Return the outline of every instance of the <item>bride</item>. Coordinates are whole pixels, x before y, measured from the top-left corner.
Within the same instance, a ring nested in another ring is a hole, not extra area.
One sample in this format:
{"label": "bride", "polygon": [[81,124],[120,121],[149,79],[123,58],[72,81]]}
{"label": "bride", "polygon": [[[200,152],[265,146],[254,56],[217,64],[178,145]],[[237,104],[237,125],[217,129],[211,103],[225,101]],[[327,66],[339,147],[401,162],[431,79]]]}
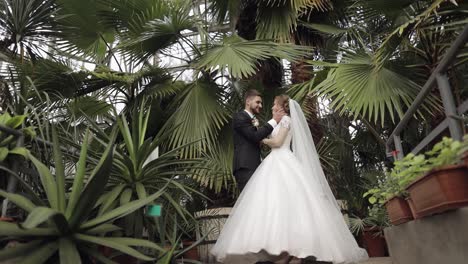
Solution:
{"label": "bride", "polygon": [[240,264],[279,259],[280,263],[288,263],[293,257],[302,258],[313,256],[319,261],[327,261],[335,263],[352,263],[367,259],[366,250],[360,249],[347,226],[324,175],[306,119],[298,103],[285,95],[275,97],[273,111],[283,110],[287,113],[273,130],[270,138],[264,139],[263,143],[271,147],[272,151],[262,162],[240,195],[211,252],[220,262]]}

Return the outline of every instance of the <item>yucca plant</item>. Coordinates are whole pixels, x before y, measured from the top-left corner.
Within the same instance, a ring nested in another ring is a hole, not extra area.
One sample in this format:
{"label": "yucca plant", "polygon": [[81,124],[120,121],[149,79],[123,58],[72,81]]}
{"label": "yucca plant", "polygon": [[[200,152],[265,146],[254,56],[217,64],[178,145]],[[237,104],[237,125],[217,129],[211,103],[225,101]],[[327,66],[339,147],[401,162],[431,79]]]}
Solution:
{"label": "yucca plant", "polygon": [[[53,142],[54,166],[53,170],[30,154],[28,156],[38,172],[42,186],[45,191],[45,198],[30,192],[28,198],[20,194],[10,193],[0,190],[0,195],[9,200],[28,213],[26,220],[19,224],[0,222],[0,235],[5,240],[19,240],[25,242],[15,247],[0,250],[0,261],[21,257],[21,263],[89,263],[93,258],[104,263],[115,263],[97,251],[98,246],[104,246],[142,260],[149,261],[155,259],[141,253],[132,247],[145,247],[157,251],[165,251],[156,244],[146,240],[123,237],[110,237],[111,233],[121,229],[112,223],[118,219],[132,213],[158,198],[166,191],[165,187],[144,198],[129,202],[99,214],[96,205],[105,194],[103,194],[109,178],[113,160],[115,131],[97,164],[88,177],[87,172],[90,168],[88,160],[88,144],[91,138],[89,131],[85,135],[74,175],[69,175],[73,180],[72,186],[66,186],[65,180],[67,176],[65,173],[64,158],[55,128],[53,128]],[[110,203],[105,198],[102,206]],[[22,186],[27,190],[32,190],[27,186]],[[9,172],[15,175],[11,170]]]}
{"label": "yucca plant", "polygon": [[[107,188],[109,192],[101,197],[96,205],[100,205],[99,214],[104,214],[116,207],[124,205],[134,200],[147,198],[149,194],[159,190],[166,186],[165,192],[162,193],[157,202],[163,204],[165,212],[170,208],[184,219],[190,218],[190,214],[181,204],[179,199],[183,196],[201,195],[187,178],[193,173],[192,168],[200,165],[200,159],[185,159],[180,157],[180,150],[187,146],[187,145],[164,152],[159,155],[159,148],[170,134],[166,132],[160,133],[153,137],[146,137],[150,110],[145,107],[146,100],[143,100],[142,104],[131,112],[131,117],[125,114],[120,115],[117,119],[118,128],[122,141],[117,146],[114,161],[114,167],[111,172]],[[125,226],[125,232],[136,237],[142,236],[144,227],[151,228],[153,219],[145,216],[145,210],[141,209],[127,215],[122,226]],[[111,143],[111,137],[106,132],[95,125],[96,130],[103,141]]]}

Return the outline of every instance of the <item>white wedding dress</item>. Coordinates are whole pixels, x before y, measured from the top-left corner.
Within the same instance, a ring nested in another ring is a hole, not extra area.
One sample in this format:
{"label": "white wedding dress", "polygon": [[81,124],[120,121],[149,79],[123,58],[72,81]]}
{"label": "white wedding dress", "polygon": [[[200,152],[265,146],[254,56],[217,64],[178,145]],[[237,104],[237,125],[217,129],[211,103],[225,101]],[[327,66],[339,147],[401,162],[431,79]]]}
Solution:
{"label": "white wedding dress", "polygon": [[[291,99],[291,117],[285,116],[271,134],[273,138],[282,126],[290,130],[281,147],[272,149],[271,153],[264,159],[240,195],[232,211],[221,232],[218,240],[211,252],[220,262],[245,264],[259,261],[272,260],[271,256],[277,256],[284,252],[299,258],[314,257],[321,261],[329,261],[335,263],[352,263],[367,259],[367,254],[364,249],[359,248],[346,223],[326,182],[323,182],[324,176],[308,127],[294,127],[294,125],[307,126],[299,105]],[[299,151],[315,151],[303,154],[309,157],[298,157],[296,151],[291,151],[291,140]],[[293,134],[299,136],[302,142],[294,142]],[[304,134],[292,133],[297,129],[303,129],[307,131],[296,131]],[[304,148],[303,144],[312,144],[311,148]],[[294,122],[294,118],[301,119]]]}

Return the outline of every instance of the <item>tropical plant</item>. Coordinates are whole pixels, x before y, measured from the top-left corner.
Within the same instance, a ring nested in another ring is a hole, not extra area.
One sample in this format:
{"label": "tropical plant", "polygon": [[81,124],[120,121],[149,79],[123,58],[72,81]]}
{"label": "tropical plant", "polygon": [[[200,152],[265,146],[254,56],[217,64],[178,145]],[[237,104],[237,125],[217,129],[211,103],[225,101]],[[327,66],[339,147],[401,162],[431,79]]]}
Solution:
{"label": "tropical plant", "polygon": [[[24,147],[17,145],[18,136],[10,134],[5,131],[0,130],[0,162],[2,162],[11,154],[17,154],[24,155],[26,150]],[[23,124],[27,116],[25,115],[18,115],[12,116],[7,112],[0,115],[0,125],[8,129],[17,130],[21,133],[21,132],[30,137],[35,137],[35,132],[33,127],[20,128]]]}
{"label": "tropical plant", "polygon": [[[20,177],[16,176],[28,192],[28,198],[20,194],[10,193],[0,190],[0,195],[9,200],[28,213],[26,220],[19,224],[1,222],[0,235],[8,239],[22,238],[26,243],[13,247],[0,250],[0,260],[6,260],[22,256],[21,263],[46,263],[60,261],[60,263],[75,263],[88,262],[94,259],[107,263],[113,263],[97,250],[97,246],[105,246],[142,260],[154,260],[131,247],[146,247],[152,249],[156,252],[165,252],[162,248],[150,241],[124,237],[114,237],[109,235],[121,228],[113,224],[115,220],[125,216],[137,210],[161,196],[164,192],[165,188],[143,198],[125,204],[104,212],[99,212],[95,206],[102,196],[109,178],[113,159],[114,148],[111,140],[102,154],[98,164],[87,178],[88,158],[88,144],[92,137],[88,131],[85,136],[74,176],[66,174],[62,153],[58,139],[57,132],[53,128],[53,136],[54,170],[52,171],[43,163],[30,154],[28,156],[40,175],[42,186],[45,191],[45,197],[41,197],[33,191]],[[71,186],[66,185],[67,176],[73,177],[73,182]],[[9,171],[13,175],[17,174],[7,168],[1,168]],[[110,203],[106,198],[104,204]]]}
{"label": "tropical plant", "polygon": [[[185,146],[164,151],[162,146],[171,133],[159,133],[153,137],[147,135],[148,122],[151,112],[145,105],[147,101],[143,100],[140,107],[127,114],[124,113],[117,117],[117,123],[119,134],[123,141],[116,144],[116,148],[113,168],[106,189],[110,191],[103,195],[95,205],[99,207],[99,215],[112,210],[117,206],[122,206],[134,200],[147,198],[149,194],[165,188],[165,192],[159,197],[158,203],[162,203],[166,214],[172,212],[177,214],[183,219],[187,221],[191,216],[181,204],[180,200],[182,196],[202,195],[195,187],[188,177],[199,167],[202,161],[201,159],[186,159],[181,156],[181,151]],[[152,225],[151,220],[145,216],[145,212],[142,208],[126,216],[121,224],[127,234],[140,238],[143,234],[143,228]],[[112,136],[95,124],[93,126],[99,139],[107,144],[112,144]]]}
{"label": "tropical plant", "polygon": [[379,182],[377,187],[371,189],[363,195],[368,198],[370,203],[373,204],[377,203],[379,204],[383,204],[391,198],[395,196],[403,197],[407,195],[406,187],[412,182],[423,175],[432,168],[424,154],[416,155],[410,153],[402,159],[395,161],[394,165],[395,165],[391,172]]}
{"label": "tropical plant", "polygon": [[353,216],[349,218],[349,228],[353,234],[358,235],[363,232],[365,228],[373,228],[377,227],[380,232],[386,227],[390,226],[390,224],[386,210],[382,205],[376,204],[371,207],[368,211],[368,215],[362,218]]}
{"label": "tropical plant", "polygon": [[40,56],[39,54],[44,51],[44,46],[48,45],[51,38],[58,35],[58,31],[54,30],[54,25],[57,18],[57,6],[55,0],[48,0],[44,1],[38,0],[5,0],[0,3],[0,31],[3,37],[0,41],[0,53],[12,54],[17,57],[22,61],[26,56],[33,60]]}
{"label": "tropical plant", "polygon": [[369,189],[363,196],[368,197],[370,204],[383,204],[391,198],[395,196],[399,196],[402,197],[407,195],[406,188],[409,184],[432,169],[447,165],[456,164],[460,162],[463,151],[467,144],[466,140],[462,142],[446,137],[444,137],[441,141],[434,145],[432,149],[424,154],[416,155],[411,153],[407,155],[402,159],[394,162],[395,165],[390,174],[379,181],[377,187]]}
{"label": "tropical plant", "polygon": [[[328,20],[332,24],[313,23],[304,25],[331,38],[339,38],[335,54],[326,49],[319,49],[318,61],[307,61],[312,65],[315,73],[325,68],[328,76],[322,83],[314,79],[306,83],[313,85],[313,91],[330,100],[332,107],[357,119],[365,118],[383,124],[388,120],[395,122],[396,118],[401,117],[404,111],[413,100],[459,32],[461,32],[466,21],[463,15],[465,4],[458,1],[430,1],[421,0],[395,1],[390,4],[381,0],[371,1],[340,1],[333,13],[342,14],[342,19]],[[426,108],[419,114],[428,115],[437,115],[440,111],[440,103],[435,96],[426,101]],[[463,55],[455,60],[454,65],[463,65]],[[456,67],[452,69],[454,73],[461,71],[463,67]],[[303,84],[303,89],[309,89],[307,85]],[[451,74],[454,80],[458,74]]]}
{"label": "tropical plant", "polygon": [[211,4],[211,10],[220,24],[230,20],[232,31],[241,17],[242,13],[245,13],[252,9],[257,11],[253,17],[249,17],[253,20],[254,31],[257,39],[273,39],[281,41],[288,41],[291,37],[291,32],[295,31],[298,23],[299,17],[307,10],[313,9],[323,11],[328,10],[332,8],[332,1],[324,0],[301,0],[279,1],[264,0],[252,2],[245,0],[230,0],[226,1],[218,0],[214,0]]}

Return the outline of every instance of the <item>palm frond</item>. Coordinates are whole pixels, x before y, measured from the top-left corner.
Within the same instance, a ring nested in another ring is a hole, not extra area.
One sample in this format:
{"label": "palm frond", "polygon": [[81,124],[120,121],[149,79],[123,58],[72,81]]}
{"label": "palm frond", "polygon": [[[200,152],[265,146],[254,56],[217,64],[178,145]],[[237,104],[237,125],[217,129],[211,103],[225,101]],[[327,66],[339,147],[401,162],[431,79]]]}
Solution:
{"label": "palm frond", "polygon": [[249,41],[245,40],[238,36],[231,36],[225,38],[223,43],[218,44],[206,51],[204,55],[199,60],[196,66],[201,69],[210,70],[227,70],[232,77],[239,78],[245,78],[254,75],[259,66],[259,61],[274,58],[286,59],[293,61],[297,60],[306,55],[309,49],[306,47],[297,46],[288,44],[280,44],[268,41],[259,41],[261,40]]}
{"label": "palm frond", "polygon": [[189,84],[184,92],[179,94],[175,99],[176,104],[170,108],[174,110],[172,115],[162,130],[174,130],[168,142],[169,147],[174,148],[193,142],[200,141],[191,145],[182,151],[182,157],[197,157],[203,152],[207,150],[209,144],[215,142],[219,130],[228,122],[228,113],[221,100],[222,94],[217,84],[207,81],[201,79]]}
{"label": "palm frond", "polygon": [[392,121],[395,121],[395,113],[401,117],[404,111],[404,108],[409,106],[417,94],[421,87],[416,83],[392,70],[386,66],[381,67],[375,64],[371,56],[365,53],[354,53],[348,52],[343,55],[342,63],[336,64],[330,71],[327,79],[316,86],[314,90],[331,101],[331,106],[342,113],[349,111],[353,116],[361,115],[377,122],[380,118],[382,124],[385,120],[388,112]]}

